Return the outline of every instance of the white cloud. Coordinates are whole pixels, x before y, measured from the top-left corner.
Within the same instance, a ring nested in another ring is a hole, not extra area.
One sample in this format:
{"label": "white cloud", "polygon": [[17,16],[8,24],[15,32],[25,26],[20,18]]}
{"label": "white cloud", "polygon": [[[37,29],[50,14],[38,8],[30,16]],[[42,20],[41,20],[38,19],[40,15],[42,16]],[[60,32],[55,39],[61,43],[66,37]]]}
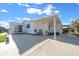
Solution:
{"label": "white cloud", "polygon": [[26,20],[30,20],[30,18],[26,18],[26,17],[21,18],[17,17],[19,18],[15,18],[20,21]]}
{"label": "white cloud", "polygon": [[9,22],[5,21],[0,21],[0,26],[7,28],[9,28]]}
{"label": "white cloud", "polygon": [[25,19],[28,20],[32,20],[29,18]]}
{"label": "white cloud", "polygon": [[23,20],[27,20],[28,21],[32,19],[24,17]]}
{"label": "white cloud", "polygon": [[26,20],[28,20],[29,22],[30,18],[27,18],[25,17],[21,19]]}
{"label": "white cloud", "polygon": [[45,15],[49,15],[54,11],[52,10],[56,7],[53,7],[50,3],[43,11],[43,13],[47,14]]}
{"label": "white cloud", "polygon": [[9,12],[6,10],[0,10],[0,12],[7,13]]}
{"label": "white cloud", "polygon": [[27,13],[34,14],[40,14],[38,15],[42,14],[41,9],[33,8],[27,8]]}
{"label": "white cloud", "polygon": [[28,18],[24,17],[21,19],[25,20]]}
{"label": "white cloud", "polygon": [[31,7],[27,4],[29,3],[18,3],[18,5],[27,7]]}
{"label": "white cloud", "polygon": [[69,25],[71,23],[69,22],[62,22],[63,25]]}
{"label": "white cloud", "polygon": [[33,3],[39,5],[44,4],[42,3],[38,2],[40,3]]}
{"label": "white cloud", "polygon": [[18,20],[22,19],[18,17],[19,18],[15,18]]}
{"label": "white cloud", "polygon": [[55,13],[59,14],[61,12],[59,10],[55,10]]}
{"label": "white cloud", "polygon": [[53,7],[50,3],[47,7],[42,10],[43,9],[33,8],[27,8],[27,13],[34,14],[38,14],[39,15],[44,14],[49,15],[54,12],[55,11],[53,11],[55,7]]}

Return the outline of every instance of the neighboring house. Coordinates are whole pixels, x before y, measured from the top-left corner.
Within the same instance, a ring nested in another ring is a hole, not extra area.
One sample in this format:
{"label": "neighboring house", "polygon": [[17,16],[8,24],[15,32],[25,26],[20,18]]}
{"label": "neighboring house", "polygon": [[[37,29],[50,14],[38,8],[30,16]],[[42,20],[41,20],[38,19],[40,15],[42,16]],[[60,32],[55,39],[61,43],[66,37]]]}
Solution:
{"label": "neighboring house", "polygon": [[62,28],[63,28],[62,32],[64,33],[68,33],[71,32],[71,26],[69,25],[63,25]]}
{"label": "neighboring house", "polygon": [[49,33],[53,33],[54,31],[54,17],[56,21],[56,32],[60,33],[61,35],[62,31],[62,25],[59,17],[58,14],[55,14],[51,15],[41,18],[38,19],[33,21],[26,21],[26,20],[21,23],[15,22],[10,22],[10,33],[14,34],[12,33],[19,33],[17,32],[22,33],[36,34],[40,32],[42,32],[43,35],[47,35]]}
{"label": "neighboring house", "polygon": [[63,25],[63,29],[66,28],[70,28],[70,25]]}

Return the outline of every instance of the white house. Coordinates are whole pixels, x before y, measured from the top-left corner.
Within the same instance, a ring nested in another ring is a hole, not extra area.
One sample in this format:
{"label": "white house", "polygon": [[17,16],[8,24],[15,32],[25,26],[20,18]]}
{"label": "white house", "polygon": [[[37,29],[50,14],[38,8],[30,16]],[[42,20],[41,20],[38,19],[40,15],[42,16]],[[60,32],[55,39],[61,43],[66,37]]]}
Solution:
{"label": "white house", "polygon": [[49,33],[53,33],[54,31],[54,20],[56,20],[56,32],[60,33],[61,35],[62,31],[62,25],[58,14],[54,14],[52,15],[51,15],[41,18],[38,19],[33,21],[24,21],[20,23],[16,22],[10,22],[10,32],[11,34],[16,33],[24,33],[35,34],[41,32],[42,32],[43,35],[47,35]]}

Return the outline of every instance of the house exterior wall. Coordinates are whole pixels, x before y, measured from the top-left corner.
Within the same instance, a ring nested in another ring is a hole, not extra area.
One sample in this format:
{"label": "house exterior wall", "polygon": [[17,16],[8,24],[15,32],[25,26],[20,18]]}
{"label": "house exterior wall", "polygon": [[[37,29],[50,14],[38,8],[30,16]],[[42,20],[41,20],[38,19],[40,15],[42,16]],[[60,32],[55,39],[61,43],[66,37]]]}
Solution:
{"label": "house exterior wall", "polygon": [[[12,22],[10,22],[10,31],[8,31],[12,34],[18,32],[19,32],[19,25],[20,25],[24,26],[20,23]],[[23,30],[22,29],[22,31],[23,31]]]}
{"label": "house exterior wall", "polygon": [[46,36],[45,31],[48,31],[48,26],[46,24],[42,24],[38,26],[35,26],[35,28],[37,31],[38,33],[40,29],[41,30],[42,30],[44,36],[45,34]]}
{"label": "house exterior wall", "polygon": [[48,27],[49,23],[48,19],[49,21],[50,19],[48,17],[46,18],[38,19],[38,20],[34,22],[34,26],[36,29],[38,33],[41,29],[43,33],[43,35],[47,35],[46,32],[47,31],[49,31]]}
{"label": "house exterior wall", "polygon": [[[54,19],[56,21],[56,32],[59,32],[61,35],[62,31],[62,25],[60,21],[60,18],[56,15],[55,16],[51,16],[50,18],[51,20],[50,21],[51,23],[50,32],[52,32],[53,34],[54,30]],[[54,18],[54,17],[55,17],[56,18]]]}
{"label": "house exterior wall", "polygon": [[[34,28],[35,30],[33,23],[34,22],[24,22],[23,28],[23,32],[31,34],[35,33],[34,32]],[[30,24],[30,28],[27,28],[27,24]]]}
{"label": "house exterior wall", "polygon": [[[35,33],[34,30],[36,29],[38,33],[40,29],[41,31],[42,29],[43,35],[46,35],[46,31],[53,33],[54,31],[54,17],[55,17],[56,23],[56,32],[59,32],[61,34],[62,33],[62,29],[59,17],[58,16],[47,16],[49,17],[42,18],[38,20],[34,21],[25,21],[21,23],[17,23],[13,22],[10,23],[10,32],[13,33],[15,32],[15,27],[16,29],[17,25],[22,25],[22,32],[25,33],[34,34]],[[30,28],[27,28],[27,24],[30,24]],[[50,26],[50,31],[49,28],[49,24]]]}

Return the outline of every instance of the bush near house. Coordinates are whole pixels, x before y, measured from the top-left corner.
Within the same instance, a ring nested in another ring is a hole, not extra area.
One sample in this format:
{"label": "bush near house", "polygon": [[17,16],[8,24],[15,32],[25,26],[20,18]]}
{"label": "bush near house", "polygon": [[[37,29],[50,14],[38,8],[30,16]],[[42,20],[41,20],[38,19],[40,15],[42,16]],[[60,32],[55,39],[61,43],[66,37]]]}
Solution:
{"label": "bush near house", "polygon": [[0,33],[0,43],[5,41],[5,35],[2,35],[2,33]]}
{"label": "bush near house", "polygon": [[8,29],[4,29],[6,28],[0,26],[0,43],[5,41],[5,37],[6,39],[5,35],[3,35],[4,32],[8,32]]}
{"label": "bush near house", "polygon": [[64,34],[69,32],[69,29],[67,28],[65,28],[62,30]]}

